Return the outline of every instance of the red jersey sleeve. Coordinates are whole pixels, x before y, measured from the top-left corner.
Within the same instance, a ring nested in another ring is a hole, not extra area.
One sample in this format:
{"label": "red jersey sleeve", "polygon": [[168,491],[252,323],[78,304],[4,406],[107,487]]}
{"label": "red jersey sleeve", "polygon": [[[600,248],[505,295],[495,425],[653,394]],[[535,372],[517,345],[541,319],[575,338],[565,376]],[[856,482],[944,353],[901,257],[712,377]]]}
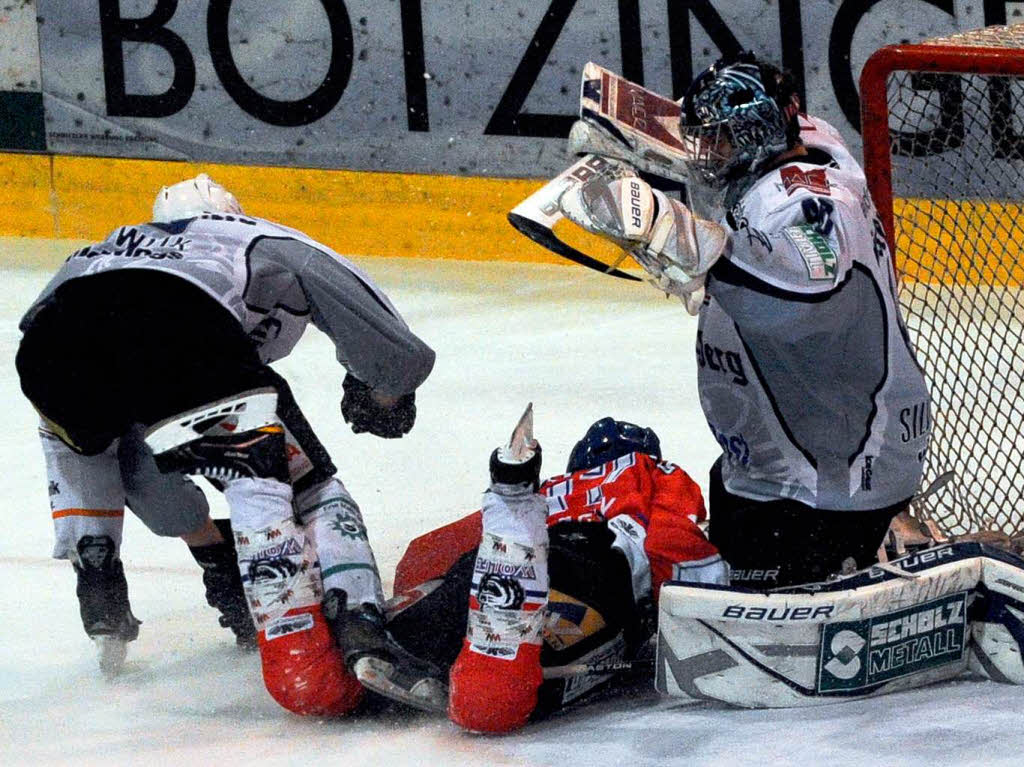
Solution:
{"label": "red jersey sleeve", "polygon": [[661,585],[664,581],[680,577],[688,565],[702,565],[719,560],[717,548],[710,543],[698,525],[706,519],[706,511],[700,488],[688,474],[676,465],[668,462],[660,462],[655,465],[652,473],[654,489],[651,496],[645,548],[650,562],[653,593],[656,600]]}
{"label": "red jersey sleeve", "polygon": [[679,466],[639,453],[632,453],[597,467],[551,478],[540,489],[548,497],[550,525],[566,520],[581,521],[608,521],[625,514],[646,531],[643,548],[650,565],[651,584],[656,599],[661,583],[678,575],[675,571],[691,564],[702,565],[719,560],[717,549],[711,545],[698,525],[707,515],[699,486]]}

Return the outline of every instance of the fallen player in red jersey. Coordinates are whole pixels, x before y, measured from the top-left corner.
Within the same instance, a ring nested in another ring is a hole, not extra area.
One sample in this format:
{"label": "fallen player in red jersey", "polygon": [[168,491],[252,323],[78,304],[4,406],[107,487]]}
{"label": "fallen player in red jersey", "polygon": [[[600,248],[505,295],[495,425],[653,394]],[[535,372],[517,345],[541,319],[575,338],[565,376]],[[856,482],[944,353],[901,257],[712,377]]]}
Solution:
{"label": "fallen player in red jersey", "polygon": [[[506,733],[575,701],[616,678],[614,673],[598,673],[605,664],[628,668],[646,648],[654,629],[654,607],[661,584],[668,579],[727,584],[727,566],[697,525],[706,518],[701,489],[680,467],[661,459],[660,442],[653,430],[605,417],[593,424],[571,453],[566,472],[540,483],[540,448],[522,421],[509,445],[495,451],[491,459],[492,484],[484,496],[482,510],[412,540],[397,568],[388,626],[395,639],[416,656],[450,670],[449,717],[466,730]],[[550,678],[571,665],[583,673],[560,678]]]}

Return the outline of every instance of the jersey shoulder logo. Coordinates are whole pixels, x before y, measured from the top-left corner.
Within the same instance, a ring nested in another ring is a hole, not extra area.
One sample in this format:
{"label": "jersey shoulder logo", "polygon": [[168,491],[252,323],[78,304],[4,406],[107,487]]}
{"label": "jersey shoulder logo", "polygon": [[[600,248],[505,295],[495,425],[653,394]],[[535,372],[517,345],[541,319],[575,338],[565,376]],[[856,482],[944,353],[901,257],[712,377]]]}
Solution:
{"label": "jersey shoulder logo", "polygon": [[830,196],[831,192],[826,170],[819,168],[805,171],[795,166],[787,166],[780,169],[782,182],[788,196],[798,189],[806,189],[815,194]]}
{"label": "jersey shoulder logo", "polygon": [[833,280],[836,274],[837,258],[828,241],[814,226],[804,224],[783,228],[783,233],[795,247],[805,262],[810,280]]}

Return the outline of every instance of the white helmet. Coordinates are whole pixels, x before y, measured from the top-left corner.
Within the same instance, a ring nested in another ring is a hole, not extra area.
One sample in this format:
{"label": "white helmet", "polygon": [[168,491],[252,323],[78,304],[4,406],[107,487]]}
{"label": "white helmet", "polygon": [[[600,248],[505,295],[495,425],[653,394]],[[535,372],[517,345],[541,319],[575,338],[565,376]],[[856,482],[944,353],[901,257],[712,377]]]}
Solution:
{"label": "white helmet", "polygon": [[197,216],[205,212],[243,214],[242,209],[234,195],[222,186],[214,181],[204,172],[193,178],[161,189],[154,201],[152,222],[165,223]]}

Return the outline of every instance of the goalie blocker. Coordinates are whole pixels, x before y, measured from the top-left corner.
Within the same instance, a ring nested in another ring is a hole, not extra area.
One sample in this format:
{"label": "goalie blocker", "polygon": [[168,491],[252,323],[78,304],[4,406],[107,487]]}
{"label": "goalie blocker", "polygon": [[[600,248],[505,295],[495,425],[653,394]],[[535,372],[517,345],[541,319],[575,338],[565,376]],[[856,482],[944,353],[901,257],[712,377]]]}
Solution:
{"label": "goalie blocker", "polygon": [[980,543],[953,543],[926,549],[830,582],[782,589],[768,593],[675,582],[663,585],[659,606],[656,689],[668,695],[720,701],[743,707],[785,707],[823,704],[876,696],[956,677],[969,669],[997,682],[1024,684],[1024,560],[1005,551]]}

